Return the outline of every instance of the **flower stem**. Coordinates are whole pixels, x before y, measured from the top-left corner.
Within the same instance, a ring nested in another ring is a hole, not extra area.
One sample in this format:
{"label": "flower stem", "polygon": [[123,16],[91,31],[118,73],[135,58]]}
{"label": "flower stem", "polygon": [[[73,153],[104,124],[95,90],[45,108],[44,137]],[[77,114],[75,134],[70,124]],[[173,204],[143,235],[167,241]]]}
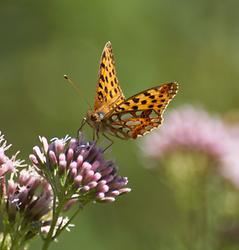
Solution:
{"label": "flower stem", "polygon": [[57,236],[58,238],[58,236],[71,222],[77,215],[82,208],[80,206],[71,217],[67,223],[61,228],[57,231],[53,238],[54,240]]}
{"label": "flower stem", "polygon": [[1,244],[0,250],[4,250],[4,246],[7,235],[7,234],[5,231],[3,237]]}
{"label": "flower stem", "polygon": [[42,249],[42,250],[46,250],[50,247],[49,246],[53,239],[53,235],[55,227],[57,223],[58,218],[61,211],[62,205],[57,206],[56,201],[56,196],[54,196],[53,201],[53,215],[50,229],[48,233],[46,238],[44,239],[44,243]]}

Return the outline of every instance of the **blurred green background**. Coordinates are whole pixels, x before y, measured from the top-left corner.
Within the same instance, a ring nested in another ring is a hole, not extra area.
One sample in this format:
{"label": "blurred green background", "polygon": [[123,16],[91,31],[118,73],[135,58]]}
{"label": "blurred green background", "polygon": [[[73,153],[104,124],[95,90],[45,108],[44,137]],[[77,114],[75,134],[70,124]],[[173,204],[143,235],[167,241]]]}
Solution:
{"label": "blurred green background", "polygon": [[[183,103],[200,104],[210,111],[221,113],[235,112],[239,106],[239,69],[239,2],[235,0],[224,1],[220,0],[184,1],[167,0],[91,1],[62,0],[42,1],[8,1],[0,0],[0,105],[1,109],[0,128],[9,142],[13,144],[13,151],[21,150],[21,158],[27,158],[34,145],[38,143],[38,134],[50,137],[63,137],[67,134],[74,135],[88,107],[83,99],[62,77],[67,73],[76,82],[83,94],[85,100],[93,103],[99,60],[105,42],[111,40],[116,61],[117,72],[122,89],[127,97],[139,91],[161,83],[176,80],[180,83],[180,91],[168,109],[172,109]],[[78,249],[91,250],[126,249],[135,250],[158,249],[184,249],[177,241],[177,235],[172,235],[170,228],[177,227],[180,214],[174,211],[174,205],[166,186],[144,168],[138,145],[135,141],[122,141],[114,138],[114,144],[107,156],[114,159],[120,168],[120,174],[129,177],[131,193],[118,199],[114,204],[108,205],[94,204],[87,206],[75,222],[76,226],[71,233],[66,232],[59,239],[59,243],[52,245],[51,249]],[[35,241],[30,249],[40,249],[40,241]]]}

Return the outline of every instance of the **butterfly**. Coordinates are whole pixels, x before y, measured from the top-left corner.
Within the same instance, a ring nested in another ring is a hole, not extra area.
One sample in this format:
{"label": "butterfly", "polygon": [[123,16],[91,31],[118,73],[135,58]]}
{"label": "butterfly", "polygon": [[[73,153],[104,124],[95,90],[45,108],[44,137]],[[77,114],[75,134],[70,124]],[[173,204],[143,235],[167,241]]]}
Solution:
{"label": "butterfly", "polygon": [[109,139],[108,135],[112,135],[122,139],[135,139],[140,136],[142,136],[154,129],[160,126],[163,120],[162,116],[167,106],[176,94],[178,89],[178,85],[176,82],[166,83],[162,85],[147,89],[127,99],[125,98],[117,78],[114,59],[112,51],[112,46],[110,42],[107,42],[103,50],[100,62],[98,82],[96,88],[96,95],[93,110],[88,110],[85,120],[90,126],[94,128],[94,132],[98,139],[99,133],[103,133],[104,136]]}

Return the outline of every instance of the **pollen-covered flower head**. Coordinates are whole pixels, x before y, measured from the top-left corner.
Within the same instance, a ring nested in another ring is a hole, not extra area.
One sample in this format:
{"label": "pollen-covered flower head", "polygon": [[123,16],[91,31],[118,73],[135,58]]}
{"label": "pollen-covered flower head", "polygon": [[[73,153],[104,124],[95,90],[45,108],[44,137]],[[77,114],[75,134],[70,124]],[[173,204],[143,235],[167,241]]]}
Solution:
{"label": "pollen-covered flower head", "polygon": [[105,160],[103,151],[97,147],[94,142],[87,142],[81,137],[80,139],[76,138],[54,139],[50,144],[44,136],[40,138],[42,145],[41,149],[37,146],[33,148],[33,153],[30,158],[40,175],[44,176],[50,183],[53,187],[54,192],[59,194],[64,193],[65,201],[69,203],[70,200],[80,201],[83,205],[91,201],[106,202],[113,202],[117,196],[130,191],[126,186],[128,182],[127,177],[122,177],[118,175],[115,164],[111,161]]}

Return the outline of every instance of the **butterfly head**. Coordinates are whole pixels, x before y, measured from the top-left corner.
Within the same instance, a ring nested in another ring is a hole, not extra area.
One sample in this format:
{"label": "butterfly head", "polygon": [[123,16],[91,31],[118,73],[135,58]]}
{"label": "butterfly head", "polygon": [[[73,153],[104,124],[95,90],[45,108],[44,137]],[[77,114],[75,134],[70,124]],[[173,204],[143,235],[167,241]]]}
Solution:
{"label": "butterfly head", "polygon": [[101,124],[102,119],[103,119],[105,114],[103,113],[105,112],[97,112],[89,111],[88,110],[87,115],[86,117],[88,122],[92,127],[97,128],[99,129]]}

